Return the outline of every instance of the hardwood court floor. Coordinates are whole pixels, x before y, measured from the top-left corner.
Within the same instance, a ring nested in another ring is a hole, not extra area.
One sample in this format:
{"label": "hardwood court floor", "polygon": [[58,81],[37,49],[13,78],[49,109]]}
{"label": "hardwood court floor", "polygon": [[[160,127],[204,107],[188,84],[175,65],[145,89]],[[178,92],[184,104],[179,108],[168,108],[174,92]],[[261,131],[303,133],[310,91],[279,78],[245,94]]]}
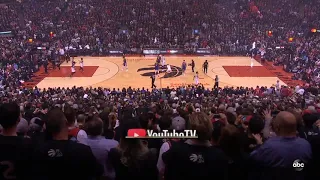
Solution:
{"label": "hardwood court floor", "polygon": [[[155,83],[157,87],[176,87],[184,85],[190,85],[194,84],[193,76],[196,74],[191,71],[191,67],[188,65],[185,75],[182,74],[181,69],[182,60],[186,60],[187,64],[191,63],[192,58],[196,64],[195,71],[199,72],[200,81],[205,87],[209,88],[213,87],[215,75],[218,75],[220,80],[220,86],[241,86],[254,87],[258,85],[261,86],[270,86],[276,83],[279,78],[274,74],[265,68],[258,62],[247,57],[229,57],[207,56],[201,56],[197,57],[191,56],[166,56],[166,63],[171,65],[173,72],[169,74],[162,73],[157,78]],[[154,71],[154,64],[157,56],[135,57],[127,57],[128,65],[128,71],[122,69],[122,57],[88,57],[84,56],[84,72],[86,75],[69,78],[64,71],[70,69],[71,62],[62,64],[61,67],[65,67],[60,77],[57,77],[59,73],[55,69],[54,76],[50,74],[40,82],[37,86],[41,88],[54,87],[70,87],[74,86],[119,88],[126,87],[139,88],[143,87],[147,88],[151,88],[151,81],[150,76]],[[209,64],[208,73],[204,74],[202,71],[202,65],[205,60],[208,60]],[[99,66],[97,69],[93,68],[96,72],[92,72],[85,66]],[[77,66],[81,57],[76,57]],[[285,83],[280,80],[281,85]],[[253,68],[250,67],[252,61]]]}

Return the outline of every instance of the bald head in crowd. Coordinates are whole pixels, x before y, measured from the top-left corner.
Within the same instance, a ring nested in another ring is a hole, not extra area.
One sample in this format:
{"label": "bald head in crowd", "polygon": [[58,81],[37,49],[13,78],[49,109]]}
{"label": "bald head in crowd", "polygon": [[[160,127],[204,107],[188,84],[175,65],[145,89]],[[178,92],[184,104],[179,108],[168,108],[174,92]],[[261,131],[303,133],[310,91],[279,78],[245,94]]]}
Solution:
{"label": "bald head in crowd", "polygon": [[289,137],[296,136],[297,126],[297,121],[295,117],[292,113],[285,111],[281,111],[276,117],[274,121],[274,129],[275,133],[279,136]]}

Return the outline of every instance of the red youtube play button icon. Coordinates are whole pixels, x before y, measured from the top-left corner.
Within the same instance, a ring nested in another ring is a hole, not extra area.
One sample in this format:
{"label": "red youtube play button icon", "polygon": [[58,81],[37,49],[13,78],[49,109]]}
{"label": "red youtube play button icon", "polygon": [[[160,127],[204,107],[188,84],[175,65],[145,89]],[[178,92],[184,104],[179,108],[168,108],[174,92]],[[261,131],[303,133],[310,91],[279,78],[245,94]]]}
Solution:
{"label": "red youtube play button icon", "polygon": [[146,137],[147,133],[145,129],[129,129],[127,133],[127,138],[142,138]]}

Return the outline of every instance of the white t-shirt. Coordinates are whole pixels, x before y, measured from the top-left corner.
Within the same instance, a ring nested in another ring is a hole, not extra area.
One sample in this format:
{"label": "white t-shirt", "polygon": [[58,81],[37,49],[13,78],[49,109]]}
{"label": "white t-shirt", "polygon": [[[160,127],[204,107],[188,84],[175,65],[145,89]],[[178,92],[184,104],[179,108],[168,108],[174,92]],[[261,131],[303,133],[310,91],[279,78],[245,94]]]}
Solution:
{"label": "white t-shirt", "polygon": [[305,91],[304,89],[299,89],[297,92],[298,94],[303,95]]}
{"label": "white t-shirt", "polygon": [[170,71],[171,71],[171,66],[169,65],[167,65],[167,70]]}
{"label": "white t-shirt", "polygon": [[176,96],[176,91],[171,91],[170,96],[171,94],[171,98],[177,97]]}
{"label": "white t-shirt", "polygon": [[62,47],[59,51],[60,56],[61,55],[64,55],[65,53],[64,49]]}

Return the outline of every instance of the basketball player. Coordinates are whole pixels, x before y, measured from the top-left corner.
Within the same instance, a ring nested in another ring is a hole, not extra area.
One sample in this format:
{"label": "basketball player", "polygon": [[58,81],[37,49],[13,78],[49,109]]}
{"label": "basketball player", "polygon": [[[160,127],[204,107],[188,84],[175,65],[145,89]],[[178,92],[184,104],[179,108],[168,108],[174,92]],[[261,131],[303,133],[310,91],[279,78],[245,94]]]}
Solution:
{"label": "basketball player", "polygon": [[170,64],[167,64],[167,69],[166,73],[171,73],[172,72]]}
{"label": "basketball player", "polygon": [[251,58],[251,60],[250,67],[253,68],[254,63],[253,62],[253,58]]}
{"label": "basketball player", "polygon": [[155,75],[158,75],[159,77],[159,64],[157,63],[155,63]]}
{"label": "basketball player", "polygon": [[74,75],[76,71],[75,66],[76,63],[73,58],[71,68],[71,73],[70,77],[72,77]]}
{"label": "basketball player", "polygon": [[[58,57],[55,57],[54,61],[55,61],[57,66],[60,71],[61,68],[61,62]],[[70,56],[69,59],[70,61]]]}
{"label": "basketball player", "polygon": [[80,69],[83,73],[84,69],[84,63],[83,58],[81,58],[80,63]]}
{"label": "basketball player", "polygon": [[126,58],[125,57],[124,55],[123,57],[123,70],[124,70],[128,71],[127,62]]}
{"label": "basketball player", "polygon": [[158,55],[156,61],[156,63],[160,64],[161,59],[160,55]]}
{"label": "basketball player", "polygon": [[192,69],[192,72],[194,72],[195,64],[194,60],[192,59],[191,65]]}
{"label": "basketball player", "polygon": [[215,80],[214,89],[219,88],[219,80],[218,75],[216,75]]}
{"label": "basketball player", "polygon": [[65,57],[67,64],[70,60],[70,55],[68,51],[67,52],[65,55]]}
{"label": "basketball player", "polygon": [[186,60],[183,60],[182,65],[182,72],[184,76],[185,74],[185,70],[186,72],[187,65],[185,61]]}
{"label": "basketball player", "polygon": [[195,84],[198,85],[199,83],[199,76],[197,71],[194,77]]}
{"label": "basketball player", "polygon": [[275,86],[276,91],[277,90],[278,90],[282,89],[280,87],[280,83],[278,79]]}
{"label": "basketball player", "polygon": [[208,68],[208,61],[206,59],[203,65],[203,71],[206,75]]}
{"label": "basketball player", "polygon": [[152,81],[151,84],[152,82],[152,88],[151,86],[152,90],[154,88],[156,88],[155,81],[156,78],[155,75],[153,75],[150,77]]}
{"label": "basketball player", "polygon": [[162,65],[161,63],[162,67],[165,67],[166,65],[166,61],[164,55],[162,55],[161,60]]}

